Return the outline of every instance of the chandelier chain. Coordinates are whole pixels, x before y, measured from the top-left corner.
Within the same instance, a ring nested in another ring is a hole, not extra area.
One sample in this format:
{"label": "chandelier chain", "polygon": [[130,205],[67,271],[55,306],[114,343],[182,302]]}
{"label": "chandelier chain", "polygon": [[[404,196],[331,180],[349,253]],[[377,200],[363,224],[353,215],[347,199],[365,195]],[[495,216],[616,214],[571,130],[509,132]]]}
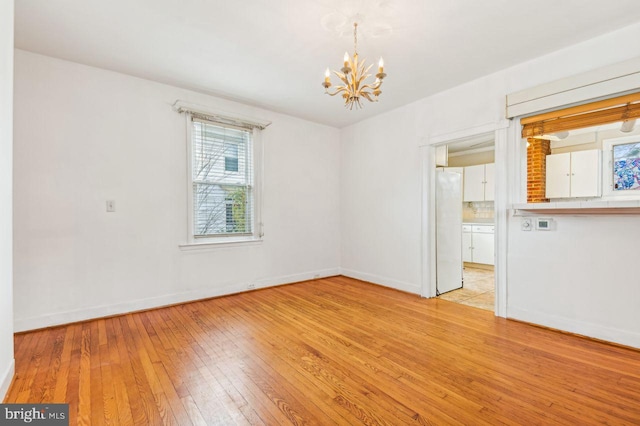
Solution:
{"label": "chandelier chain", "polygon": [[357,41],[358,43],[357,36],[357,23],[354,23],[354,55],[357,55]]}

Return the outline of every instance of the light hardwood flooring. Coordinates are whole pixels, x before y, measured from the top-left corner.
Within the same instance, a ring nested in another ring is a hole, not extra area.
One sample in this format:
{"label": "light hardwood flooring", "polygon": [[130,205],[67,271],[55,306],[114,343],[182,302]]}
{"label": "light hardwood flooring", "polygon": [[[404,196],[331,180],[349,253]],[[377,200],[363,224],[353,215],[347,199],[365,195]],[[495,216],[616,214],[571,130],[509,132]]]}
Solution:
{"label": "light hardwood flooring", "polygon": [[463,272],[464,285],[463,288],[445,293],[438,297],[442,299],[495,312],[495,290],[494,271],[492,270],[477,268],[471,266],[465,265]]}
{"label": "light hardwood flooring", "polygon": [[492,313],[438,299],[427,299],[343,277],[334,277],[17,335],[15,339],[16,375],[5,402],[69,402],[72,424],[114,425],[207,424],[214,425],[255,424],[393,425],[412,424],[451,425],[543,424],[547,425],[640,424],[640,352],[495,317]]}

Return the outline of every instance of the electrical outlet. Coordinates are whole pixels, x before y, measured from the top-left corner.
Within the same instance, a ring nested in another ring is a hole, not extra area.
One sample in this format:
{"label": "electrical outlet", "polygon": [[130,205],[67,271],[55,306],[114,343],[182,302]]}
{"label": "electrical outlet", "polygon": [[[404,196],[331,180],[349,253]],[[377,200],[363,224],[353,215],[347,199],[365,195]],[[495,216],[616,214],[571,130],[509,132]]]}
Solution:
{"label": "electrical outlet", "polygon": [[532,218],[522,218],[521,223],[521,230],[524,231],[531,231],[533,227],[533,222]]}
{"label": "electrical outlet", "polygon": [[106,203],[106,211],[109,212],[115,212],[115,201],[113,200],[107,200]]}
{"label": "electrical outlet", "polygon": [[254,283],[251,283],[247,285],[247,289],[250,290],[254,290],[256,287]]}

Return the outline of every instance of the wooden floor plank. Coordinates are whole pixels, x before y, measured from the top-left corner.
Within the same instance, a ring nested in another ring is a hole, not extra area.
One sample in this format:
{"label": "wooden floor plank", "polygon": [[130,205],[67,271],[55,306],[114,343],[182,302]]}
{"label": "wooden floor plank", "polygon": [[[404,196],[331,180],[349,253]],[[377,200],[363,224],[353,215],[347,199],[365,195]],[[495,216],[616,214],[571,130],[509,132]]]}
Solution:
{"label": "wooden floor plank", "polygon": [[8,403],[32,402],[69,402],[71,424],[181,425],[350,424],[640,424],[640,351],[494,317],[490,312],[436,299],[426,299],[344,277],[333,277],[94,321],[20,334],[15,337],[16,375],[4,401]]}
{"label": "wooden floor plank", "polygon": [[[123,339],[134,385],[136,387],[140,410],[134,420],[135,424],[162,424],[162,420],[166,418],[165,413],[160,411],[154,392],[148,378],[148,359],[136,343],[135,325],[131,320],[132,315],[127,315],[120,318],[120,324],[123,331]],[[123,352],[121,347],[121,357]]]}
{"label": "wooden floor plank", "polygon": [[[249,357],[254,366],[263,372],[268,381],[275,381],[282,384],[278,387],[280,394],[279,399],[283,408],[285,403],[291,411],[290,415],[294,412],[299,416],[306,419],[306,424],[324,416],[321,406],[327,404],[317,395],[318,387],[310,387],[300,380],[302,376],[289,366],[286,358],[279,355],[271,341],[267,341],[268,337],[263,330],[257,330],[253,335],[263,337],[255,343],[266,345],[267,349],[273,356],[263,357],[264,353],[260,350],[260,346],[256,345],[249,348],[254,356]],[[239,310],[233,310],[231,306],[227,306],[219,314],[229,317],[237,318],[234,324],[246,324],[245,319]],[[264,385],[259,379],[253,380],[268,394],[274,395],[274,390]],[[236,334],[232,326],[227,331],[227,336],[231,342]],[[341,422],[333,418],[336,425]],[[309,398],[316,393],[316,398]],[[215,319],[209,316],[210,321]]]}
{"label": "wooden floor plank", "polygon": [[[288,374],[287,377],[303,376],[312,379],[311,383],[318,389],[322,383],[325,392],[312,398],[315,404],[322,403],[325,395],[331,400],[341,400],[345,409],[356,409],[359,416],[374,418],[377,416],[356,408],[362,405],[360,399],[364,398],[372,400],[381,410],[385,410],[398,419],[411,418],[417,414],[413,411],[409,410],[401,403],[390,405],[385,400],[377,400],[376,389],[371,386],[370,376],[371,370],[364,372],[365,379],[356,374],[351,363],[347,369],[337,368],[340,364],[338,359],[334,358],[331,363],[326,363],[317,349],[321,343],[317,341],[311,341],[307,339],[312,333],[305,333],[306,342],[299,341],[296,335],[285,332],[288,326],[283,322],[276,339],[269,338],[269,331],[275,327],[274,322],[276,312],[283,314],[282,319],[286,319],[288,314],[293,314],[284,306],[271,306],[264,310],[266,304],[262,301],[254,305],[253,315],[261,315],[263,319],[271,318],[268,329],[256,330],[256,334],[266,336],[270,340],[264,343],[268,349],[268,353],[278,354],[282,360],[289,364],[291,371],[298,374]],[[309,389],[304,395],[314,395],[313,389]],[[345,392],[346,388],[357,390],[359,392]],[[300,321],[297,326],[305,327]],[[299,386],[306,386],[303,381]],[[286,368],[279,365],[279,369]]]}
{"label": "wooden floor plank", "polygon": [[[74,329],[73,338],[71,345],[70,361],[68,368],[68,376],[66,390],[66,397],[63,402],[69,403],[70,424],[79,424],[78,420],[80,407],[79,389],[80,387],[80,366],[82,347],[83,329],[85,324],[74,324],[69,326]],[[30,402],[27,400],[20,400],[20,402]]]}
{"label": "wooden floor plank", "polygon": [[[287,421],[285,414],[268,400],[260,399],[262,392],[256,383],[249,378],[245,358],[234,349],[238,341],[236,334],[233,339],[226,339],[220,327],[214,327],[205,323],[196,303],[186,306],[176,308],[175,312],[178,317],[182,318],[185,330],[188,334],[185,339],[197,340],[197,346],[200,350],[199,359],[203,362],[199,369],[203,377],[209,377],[206,393],[218,396],[211,406],[201,407],[201,411],[208,422],[231,422],[229,411],[236,411],[244,417],[249,424],[260,424],[262,418],[266,424],[280,424]],[[189,386],[191,394],[200,398],[204,397],[200,387]],[[232,402],[229,407],[219,404],[219,400],[227,398]],[[259,417],[254,411],[260,411]]]}
{"label": "wooden floor plank", "polygon": [[52,400],[47,400],[47,402],[64,403],[66,399],[69,371],[69,366],[71,362],[71,357],[73,346],[74,336],[78,327],[69,326],[62,329],[65,331],[65,337],[63,345],[63,350],[60,357],[61,364],[58,373],[56,377]]}

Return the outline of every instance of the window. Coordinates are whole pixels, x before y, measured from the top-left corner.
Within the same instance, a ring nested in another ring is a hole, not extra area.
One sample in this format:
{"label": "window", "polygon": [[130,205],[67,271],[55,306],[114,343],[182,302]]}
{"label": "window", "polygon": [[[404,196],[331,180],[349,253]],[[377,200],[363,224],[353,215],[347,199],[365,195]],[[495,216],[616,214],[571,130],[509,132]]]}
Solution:
{"label": "window", "polygon": [[639,134],[634,129],[635,122],[640,116],[640,92],[638,92],[561,109],[521,118],[522,135],[527,141],[527,202],[547,202],[551,199],[568,198],[640,198],[640,165],[640,140],[639,136],[617,137],[626,134]]}
{"label": "window", "polygon": [[254,232],[254,177],[253,130],[239,126],[224,124],[192,116],[191,121],[191,169],[192,231],[194,238],[245,236],[252,236]]}
{"label": "window", "polygon": [[637,140],[633,142],[624,144],[613,145],[613,190],[617,191],[626,190],[636,190],[640,188],[640,144]]}

